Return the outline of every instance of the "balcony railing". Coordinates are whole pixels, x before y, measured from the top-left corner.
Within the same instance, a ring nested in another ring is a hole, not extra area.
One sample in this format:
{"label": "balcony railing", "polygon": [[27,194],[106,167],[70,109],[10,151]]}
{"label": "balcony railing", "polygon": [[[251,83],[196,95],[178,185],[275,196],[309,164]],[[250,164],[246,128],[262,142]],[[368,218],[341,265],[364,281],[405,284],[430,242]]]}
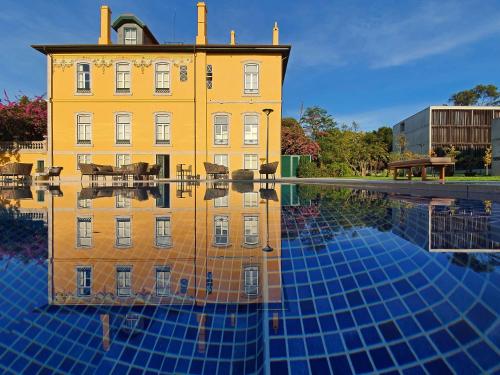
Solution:
{"label": "balcony railing", "polygon": [[47,151],[47,140],[41,141],[33,141],[11,142],[0,142],[0,151],[16,151],[24,153],[38,153]]}

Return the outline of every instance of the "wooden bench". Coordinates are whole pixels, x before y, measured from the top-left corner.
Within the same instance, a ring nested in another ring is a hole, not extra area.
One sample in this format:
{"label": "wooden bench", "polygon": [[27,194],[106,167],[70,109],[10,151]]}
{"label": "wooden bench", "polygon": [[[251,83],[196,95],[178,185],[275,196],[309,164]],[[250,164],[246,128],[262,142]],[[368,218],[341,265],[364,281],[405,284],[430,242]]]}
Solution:
{"label": "wooden bench", "polygon": [[446,166],[450,166],[455,164],[450,157],[429,157],[425,158],[406,160],[391,162],[388,165],[388,169],[394,171],[394,179],[397,180],[397,175],[398,169],[407,169],[408,171],[407,177],[410,181],[412,177],[412,169],[418,167],[422,168],[422,172],[421,176],[423,181],[426,180],[426,167],[434,167],[439,168],[440,174],[439,179],[444,182],[445,178],[445,170]]}

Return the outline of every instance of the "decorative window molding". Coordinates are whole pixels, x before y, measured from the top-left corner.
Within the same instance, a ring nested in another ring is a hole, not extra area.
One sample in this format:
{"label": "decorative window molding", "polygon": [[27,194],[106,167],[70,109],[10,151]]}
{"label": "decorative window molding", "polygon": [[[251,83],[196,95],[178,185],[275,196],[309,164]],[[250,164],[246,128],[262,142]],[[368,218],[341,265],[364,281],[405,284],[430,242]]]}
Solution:
{"label": "decorative window molding", "polygon": [[142,56],[140,60],[133,60],[133,62],[134,66],[141,69],[141,73],[144,73],[144,69],[151,66],[152,64],[152,60],[150,59],[146,59],[143,57]]}
{"label": "decorative window molding", "polygon": [[155,84],[155,94],[170,94],[171,90],[170,87],[171,67],[170,63],[165,61],[155,62],[154,80]]}
{"label": "decorative window molding", "polygon": [[115,63],[115,94],[131,94],[131,66],[130,62],[119,61]]}
{"label": "decorative window molding", "polygon": [[76,95],[80,95],[91,94],[91,89],[92,85],[91,78],[91,63],[87,61],[80,61],[76,63]]}

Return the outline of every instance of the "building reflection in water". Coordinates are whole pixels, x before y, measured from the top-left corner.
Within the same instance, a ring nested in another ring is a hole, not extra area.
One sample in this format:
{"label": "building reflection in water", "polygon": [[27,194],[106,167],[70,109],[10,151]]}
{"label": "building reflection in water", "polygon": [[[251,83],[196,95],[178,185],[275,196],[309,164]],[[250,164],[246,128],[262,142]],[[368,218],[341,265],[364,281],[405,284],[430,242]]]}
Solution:
{"label": "building reflection in water", "polygon": [[[96,306],[102,326],[102,347],[108,349],[115,335],[127,336],[146,330],[162,329],[162,318],[178,323],[184,319],[196,318],[198,351],[207,351],[207,328],[219,325],[221,329],[227,325],[239,332],[251,330],[256,338],[263,339],[263,310],[280,309],[281,295],[280,254],[281,250],[279,186],[265,189],[256,184],[233,184],[222,183],[206,187],[190,186],[188,194],[179,193],[179,187],[174,184],[115,187],[94,186],[81,188],[75,185],[64,186],[64,196],[53,200],[49,220],[49,305],[78,308]],[[240,334],[240,344],[249,343],[254,353],[258,354],[255,340],[248,341],[245,335]],[[274,250],[270,254],[262,251],[267,242]],[[180,332],[179,340],[184,338],[184,332]],[[224,316],[226,322],[217,320]],[[187,326],[194,325],[186,321]]]}

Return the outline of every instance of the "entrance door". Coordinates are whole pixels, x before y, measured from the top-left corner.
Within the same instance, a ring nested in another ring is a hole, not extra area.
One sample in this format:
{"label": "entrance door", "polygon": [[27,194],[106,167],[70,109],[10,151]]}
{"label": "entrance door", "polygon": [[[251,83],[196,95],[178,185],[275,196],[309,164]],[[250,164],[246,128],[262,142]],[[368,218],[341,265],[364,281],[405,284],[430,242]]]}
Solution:
{"label": "entrance door", "polygon": [[161,166],[159,176],[159,178],[170,178],[170,160],[169,155],[163,154],[159,154],[157,155],[156,156],[156,163],[160,165]]}

